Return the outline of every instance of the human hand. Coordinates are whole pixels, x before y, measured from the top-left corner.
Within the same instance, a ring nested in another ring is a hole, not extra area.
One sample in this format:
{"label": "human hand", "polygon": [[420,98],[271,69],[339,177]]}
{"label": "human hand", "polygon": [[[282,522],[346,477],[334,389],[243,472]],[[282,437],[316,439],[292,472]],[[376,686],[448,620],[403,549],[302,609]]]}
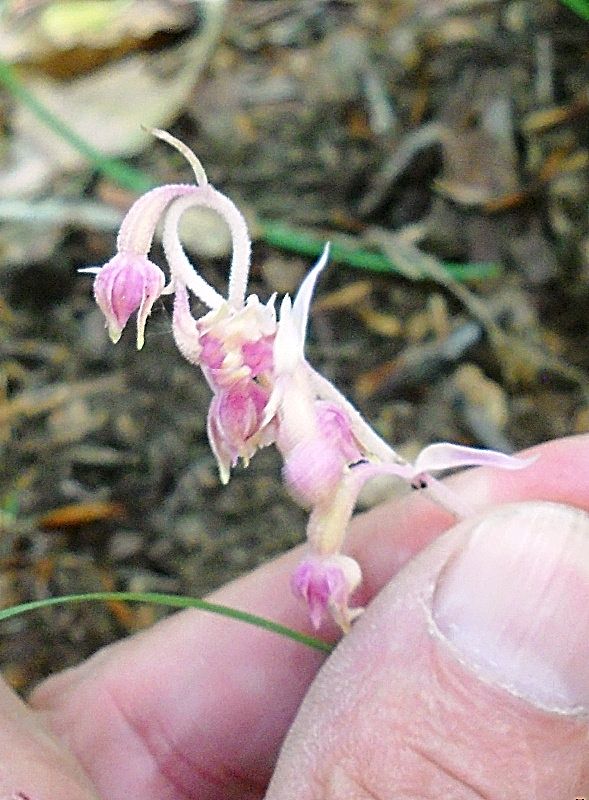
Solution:
{"label": "human hand", "polygon": [[[501,507],[502,503],[547,500],[589,510],[589,436],[553,442],[537,449],[540,459],[517,474],[481,468],[453,478],[457,488],[481,509],[482,516],[464,521],[440,538],[453,520],[419,493],[356,518],[347,549],[364,567],[363,603],[371,600],[390,580],[308,688],[325,657],[298,644],[234,621],[194,611],[180,612],[137,636],[106,648],[80,666],[47,680],[33,694],[29,710],[5,686],[0,693],[0,797],[36,800],[89,800],[93,798],[157,800],[252,800],[266,796],[272,800],[400,798],[573,800],[589,792],[588,718],[589,696],[589,518],[579,510],[535,503]],[[308,625],[304,610],[293,603],[286,586],[297,554],[292,552],[218,591],[212,598],[304,630]],[[301,707],[276,766],[277,753],[302,701]]]}

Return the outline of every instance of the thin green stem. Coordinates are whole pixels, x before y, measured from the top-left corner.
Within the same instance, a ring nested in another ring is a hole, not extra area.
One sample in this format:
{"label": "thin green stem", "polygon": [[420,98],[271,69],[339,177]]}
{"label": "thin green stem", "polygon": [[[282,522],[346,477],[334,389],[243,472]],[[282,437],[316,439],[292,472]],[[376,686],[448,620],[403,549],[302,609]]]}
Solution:
{"label": "thin green stem", "polygon": [[95,592],[82,594],[74,594],[28,602],[0,610],[0,621],[39,609],[51,606],[94,601],[106,602],[117,601],[145,603],[178,608],[195,608],[237,620],[264,629],[325,653],[332,653],[333,646],[317,638],[302,633],[260,616],[219,604],[209,602],[202,599],[157,593],[123,592]]}
{"label": "thin green stem", "polygon": [[155,185],[153,181],[142,172],[126,165],[121,161],[104,156],[39,101],[23,84],[18,78],[14,69],[0,58],[0,81],[8,88],[15,98],[24,103],[38,118],[79,152],[103,174],[115,181],[124,188],[140,193],[147,191]]}
{"label": "thin green stem", "polygon": [[[266,243],[277,248],[316,258],[320,256],[325,245],[325,238],[314,236],[307,231],[298,230],[282,223],[265,220],[258,220],[262,233],[262,237]],[[332,260],[358,269],[391,274],[403,274],[386,255],[344,244],[336,240],[332,244],[330,255]],[[500,266],[492,262],[462,264],[445,262],[444,266],[455,280],[467,281],[492,278],[500,274]],[[424,278],[430,278],[429,274],[424,274]]]}

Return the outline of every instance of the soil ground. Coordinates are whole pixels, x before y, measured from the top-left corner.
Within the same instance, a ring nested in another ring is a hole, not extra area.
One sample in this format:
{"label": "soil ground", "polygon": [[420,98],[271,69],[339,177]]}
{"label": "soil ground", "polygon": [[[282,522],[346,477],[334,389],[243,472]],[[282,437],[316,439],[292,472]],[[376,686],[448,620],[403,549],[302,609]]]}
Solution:
{"label": "soil ground", "polygon": [[[213,183],[244,208],[255,234],[251,290],[266,298],[274,291],[293,291],[314,259],[271,244],[266,221],[290,225],[303,240],[310,235],[385,254],[401,268],[394,274],[357,269],[336,258],[320,283],[312,318],[308,357],[356,404],[383,436],[409,456],[429,441],[448,440],[512,451],[551,438],[589,430],[589,334],[587,309],[589,296],[589,26],[558,2],[439,0],[435,2],[232,2],[219,39],[181,114],[169,129],[199,153]],[[131,329],[112,347],[91,296],[91,280],[75,270],[107,261],[114,252],[114,233],[67,224],[52,255],[0,264],[0,599],[3,606],[59,594],[110,589],[172,592],[199,596],[303,540],[305,516],[281,487],[279,458],[271,449],[257,454],[248,469],[237,468],[227,488],[220,485],[204,429],[210,394],[201,375],[174,350],[168,303],[159,301],[148,323],[145,348],[137,354]],[[1,623],[0,663],[11,684],[23,691],[48,673],[76,663],[101,646],[152,623],[163,610],[114,604],[58,607]],[[189,179],[189,171],[178,155],[155,142],[132,162],[161,183]],[[67,191],[123,210],[135,198],[88,169],[70,179]],[[193,253],[207,279],[223,291],[228,260]],[[470,265],[470,280],[447,280],[440,265]],[[365,504],[397,488],[376,487]],[[63,181],[46,188],[49,198],[63,191]],[[12,111],[16,102],[6,93],[2,108]],[[181,35],[198,33],[198,18]]]}

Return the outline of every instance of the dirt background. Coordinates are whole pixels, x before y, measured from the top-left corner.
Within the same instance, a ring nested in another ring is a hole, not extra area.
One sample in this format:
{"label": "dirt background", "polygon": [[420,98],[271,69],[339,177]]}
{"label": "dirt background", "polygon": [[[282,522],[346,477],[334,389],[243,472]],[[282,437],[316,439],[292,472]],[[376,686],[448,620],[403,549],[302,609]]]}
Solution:
{"label": "dirt background", "polygon": [[[588,348],[589,250],[589,24],[558,2],[471,0],[302,2],[253,1],[228,3],[211,29],[199,3],[151,3],[130,9],[113,40],[74,24],[69,39],[46,25],[53,3],[7,3],[0,19],[0,52],[38,94],[59,89],[59,105],[81,131],[88,123],[94,148],[119,157],[160,183],[191,179],[189,170],[178,154],[140,132],[140,123],[161,124],[192,147],[206,166],[210,180],[244,209],[255,236],[251,289],[261,296],[294,290],[313,261],[313,241],[330,239],[346,250],[384,254],[397,269],[377,273],[336,258],[320,283],[312,317],[308,358],[342,389],[385,437],[409,457],[428,441],[450,440],[512,451],[554,437],[589,430]],[[113,255],[117,221],[137,195],[94,168],[71,148],[50,147],[51,130],[5,87],[0,89],[0,601],[3,606],[64,593],[113,589],[201,595],[302,540],[306,518],[281,488],[279,459],[271,449],[257,454],[248,470],[237,469],[229,485],[221,488],[204,431],[209,392],[197,369],[184,362],[172,343],[169,303],[159,301],[147,326],[145,348],[137,354],[131,329],[112,347],[91,296],[91,280],[76,269],[103,263]],[[0,664],[11,683],[20,690],[162,616],[163,610],[112,603],[55,608],[2,622]],[[207,279],[223,292],[227,266],[223,233],[196,219],[187,246]],[[145,90],[144,113],[132,115],[126,100],[101,93],[102,111],[72,102],[82,80],[100,80],[104,69],[119,70],[130,99]],[[130,85],[124,71],[139,58],[150,79],[169,83],[153,92],[139,80]],[[298,253],[277,245],[272,222],[292,227]],[[377,486],[363,498],[366,505],[399,488]]]}

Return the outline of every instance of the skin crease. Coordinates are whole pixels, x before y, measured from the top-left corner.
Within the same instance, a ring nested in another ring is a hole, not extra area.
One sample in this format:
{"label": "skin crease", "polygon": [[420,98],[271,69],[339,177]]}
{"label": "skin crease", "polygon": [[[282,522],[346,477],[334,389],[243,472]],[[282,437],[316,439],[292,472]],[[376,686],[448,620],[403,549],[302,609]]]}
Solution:
{"label": "skin crease", "polygon": [[[416,600],[461,544],[461,530],[435,541],[452,523],[451,517],[416,493],[405,500],[358,517],[352,524],[347,552],[359,560],[366,574],[360,602],[367,602],[415,554],[435,542],[390,585],[320,673],[288,741],[268,797],[277,800],[390,798],[513,799],[558,800],[573,797],[587,758],[586,720],[542,712],[477,678],[437,644],[423,624],[423,608]],[[226,800],[263,798],[282,740],[325,657],[294,643],[228,619],[190,611],[176,614],[144,633],[106,648],[80,666],[47,680],[31,696],[31,713],[6,690],[0,692],[0,798],[20,790],[33,800],[85,800],[91,798],[159,800]],[[474,470],[453,479],[457,489],[483,509],[515,500],[546,499],[588,509],[589,437],[576,437],[535,448],[540,460],[518,473],[487,469]],[[289,574],[300,558],[300,550],[290,553],[214,593],[213,600],[265,615],[302,630],[309,630],[305,610],[295,604],[287,589]],[[394,607],[392,634],[404,643],[392,664],[386,662],[370,621],[390,613]],[[531,794],[523,794],[521,776],[539,777],[548,757],[559,767]],[[76,757],[98,790],[94,795],[72,759],[42,731],[44,724]],[[405,692],[389,692],[391,679],[402,682]],[[499,727],[504,735],[493,738],[488,731]],[[325,634],[335,640],[334,629]]]}

